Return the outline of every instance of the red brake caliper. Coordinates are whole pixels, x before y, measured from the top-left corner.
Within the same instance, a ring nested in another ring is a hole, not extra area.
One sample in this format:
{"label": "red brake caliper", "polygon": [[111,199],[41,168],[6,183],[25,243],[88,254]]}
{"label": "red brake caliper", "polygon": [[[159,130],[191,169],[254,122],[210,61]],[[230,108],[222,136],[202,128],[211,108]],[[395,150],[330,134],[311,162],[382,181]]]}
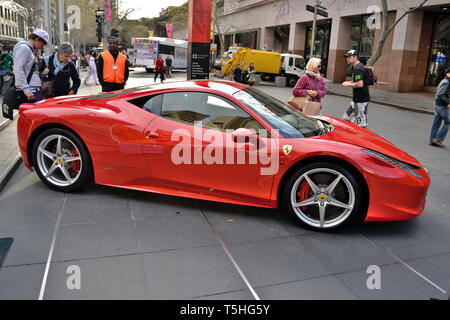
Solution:
{"label": "red brake caliper", "polygon": [[[72,162],[72,170],[75,174],[76,173],[80,170],[80,162],[79,160]],[[76,149],[73,149],[72,153],[72,157],[78,157],[79,155],[79,154]]]}
{"label": "red brake caliper", "polygon": [[[298,194],[299,199],[299,203],[309,199],[309,195],[311,190],[311,188],[307,181],[305,180],[303,181],[302,181]],[[301,207],[302,212],[307,210],[307,207]]]}

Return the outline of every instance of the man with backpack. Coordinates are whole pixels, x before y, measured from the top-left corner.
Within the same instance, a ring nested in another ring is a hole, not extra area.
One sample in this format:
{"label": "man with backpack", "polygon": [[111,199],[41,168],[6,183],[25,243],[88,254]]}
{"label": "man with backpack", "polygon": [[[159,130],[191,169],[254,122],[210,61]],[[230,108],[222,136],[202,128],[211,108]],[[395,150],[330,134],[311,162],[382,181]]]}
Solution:
{"label": "man with backpack", "polygon": [[[364,128],[368,127],[367,114],[367,108],[370,101],[370,97],[368,85],[370,84],[374,84],[373,74],[372,72],[359,61],[359,52],[356,50],[350,50],[344,55],[347,59],[347,63],[352,65],[354,69],[352,77],[352,81],[346,81],[342,84],[343,86],[353,88],[353,100],[350,104],[350,106],[343,116],[344,119]],[[372,73],[372,79],[368,74]]]}

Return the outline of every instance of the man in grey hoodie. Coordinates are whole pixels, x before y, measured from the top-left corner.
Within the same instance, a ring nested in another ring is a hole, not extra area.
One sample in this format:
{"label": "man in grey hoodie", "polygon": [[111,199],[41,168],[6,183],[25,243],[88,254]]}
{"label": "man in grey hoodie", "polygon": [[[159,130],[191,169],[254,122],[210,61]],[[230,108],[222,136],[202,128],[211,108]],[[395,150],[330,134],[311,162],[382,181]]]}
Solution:
{"label": "man in grey hoodie", "polygon": [[[29,36],[28,40],[21,40],[14,46],[13,53],[13,70],[15,77],[15,86],[23,91],[30,103],[34,103],[43,99],[40,92],[41,84],[35,51],[41,50],[44,46],[48,44],[49,36],[46,31],[36,28]],[[36,66],[32,76],[30,82],[26,81],[34,63]]]}

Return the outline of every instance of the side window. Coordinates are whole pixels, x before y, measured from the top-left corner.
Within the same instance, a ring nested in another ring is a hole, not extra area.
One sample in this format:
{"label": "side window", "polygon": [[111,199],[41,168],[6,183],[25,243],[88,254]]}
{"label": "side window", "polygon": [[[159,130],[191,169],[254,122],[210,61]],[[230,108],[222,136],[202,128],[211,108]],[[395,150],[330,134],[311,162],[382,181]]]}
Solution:
{"label": "side window", "polygon": [[253,129],[258,133],[263,127],[247,113],[227,99],[211,94],[196,92],[178,92],[164,94],[161,112],[161,116],[176,121],[192,125],[199,121],[201,122],[203,128],[213,129],[222,131],[231,130],[235,130],[241,128],[246,128]]}
{"label": "side window", "polygon": [[289,59],[289,66],[293,66],[293,59],[291,56]]}
{"label": "side window", "polygon": [[305,67],[305,63],[303,59],[299,58],[296,58],[295,61],[295,67],[300,68],[298,69],[303,69]]}
{"label": "side window", "polygon": [[171,55],[173,56],[174,54],[174,48],[175,47],[171,46],[160,44],[159,48],[159,52],[160,54]]}
{"label": "side window", "polygon": [[161,111],[161,105],[163,96],[161,93],[160,95],[152,96],[146,96],[135,99],[128,101],[130,103],[146,111],[150,112],[154,114],[159,115]]}

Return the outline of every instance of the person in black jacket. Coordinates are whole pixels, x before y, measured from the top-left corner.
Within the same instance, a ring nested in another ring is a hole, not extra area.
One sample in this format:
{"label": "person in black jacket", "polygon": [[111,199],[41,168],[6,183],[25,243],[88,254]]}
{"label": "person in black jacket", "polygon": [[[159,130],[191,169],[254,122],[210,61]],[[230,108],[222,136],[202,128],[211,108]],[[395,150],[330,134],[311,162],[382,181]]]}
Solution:
{"label": "person in black jacket", "polygon": [[[53,88],[53,96],[55,97],[67,95],[73,95],[77,93],[81,83],[76,67],[70,60],[73,53],[73,46],[69,43],[62,43],[57,52],[48,58],[46,57],[42,60],[39,68],[40,76],[43,81],[54,81]],[[70,80],[70,79],[72,80],[72,85]]]}

